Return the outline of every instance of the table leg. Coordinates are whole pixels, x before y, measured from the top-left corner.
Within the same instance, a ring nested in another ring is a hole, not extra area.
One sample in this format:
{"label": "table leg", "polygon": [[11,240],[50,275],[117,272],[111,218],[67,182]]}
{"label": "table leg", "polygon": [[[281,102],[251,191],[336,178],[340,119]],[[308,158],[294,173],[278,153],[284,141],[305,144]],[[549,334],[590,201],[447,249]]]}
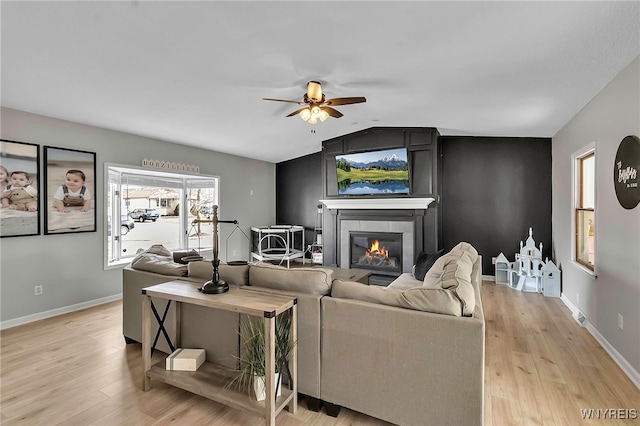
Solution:
{"label": "table leg", "polygon": [[150,381],[147,375],[147,371],[149,371],[151,367],[151,298],[144,293],[142,296],[142,346],[143,368],[143,383],[142,388],[144,392],[150,389]]}
{"label": "table leg", "polygon": [[265,313],[264,321],[265,333],[265,386],[266,390],[265,407],[265,421],[267,425],[275,425],[275,399],[276,399],[274,378],[275,376],[275,323],[276,317],[274,313],[270,316]]}
{"label": "table leg", "polygon": [[182,302],[176,301],[175,302],[175,323],[174,321],[175,327],[175,347],[176,349],[181,347],[181,308]]}
{"label": "table leg", "polygon": [[290,374],[291,376],[290,381],[293,382],[293,398],[289,403],[287,407],[288,411],[295,415],[297,408],[297,394],[298,396],[297,387],[297,353],[298,349],[297,340],[297,303],[294,303],[291,309],[292,318],[291,325],[291,335],[292,341],[296,343],[293,348],[289,363]]}

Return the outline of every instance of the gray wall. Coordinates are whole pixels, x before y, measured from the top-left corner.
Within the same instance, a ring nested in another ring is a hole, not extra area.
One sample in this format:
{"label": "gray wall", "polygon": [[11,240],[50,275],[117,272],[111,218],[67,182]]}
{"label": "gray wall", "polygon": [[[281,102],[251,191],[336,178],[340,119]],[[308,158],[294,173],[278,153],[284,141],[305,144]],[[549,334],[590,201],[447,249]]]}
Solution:
{"label": "gray wall", "polygon": [[[33,319],[47,315],[48,311],[63,312],[73,305],[90,305],[98,301],[117,299],[122,291],[121,269],[104,270],[104,162],[140,166],[142,158],[151,158],[199,165],[201,174],[218,175],[221,179],[220,202],[221,219],[237,219],[245,232],[249,235],[250,226],[275,223],[275,164],[190,147],[32,114],[5,108],[1,108],[1,138],[38,144],[97,152],[97,232],[72,234],[6,238],[0,239],[0,317],[3,327],[21,322],[22,317]],[[232,225],[221,225],[220,242],[233,230]],[[34,286],[44,284],[44,295],[34,297]],[[225,259],[225,247],[222,243],[220,258]],[[230,240],[230,251],[237,242],[235,237]]]}
{"label": "gray wall", "polygon": [[[612,81],[587,105],[553,137],[552,146],[553,165],[552,170],[553,194],[552,222],[556,257],[562,270],[562,287],[564,296],[584,313],[593,327],[631,366],[638,385],[640,366],[640,206],[628,211],[619,205],[615,194],[613,180],[614,159],[619,144],[626,135],[640,135],[640,57],[638,57]],[[594,141],[596,142],[596,265],[597,279],[576,267],[571,261],[571,245],[573,241],[571,233],[572,206],[571,199],[571,161],[572,153]],[[624,329],[620,330],[617,325],[619,313],[624,316]]]}

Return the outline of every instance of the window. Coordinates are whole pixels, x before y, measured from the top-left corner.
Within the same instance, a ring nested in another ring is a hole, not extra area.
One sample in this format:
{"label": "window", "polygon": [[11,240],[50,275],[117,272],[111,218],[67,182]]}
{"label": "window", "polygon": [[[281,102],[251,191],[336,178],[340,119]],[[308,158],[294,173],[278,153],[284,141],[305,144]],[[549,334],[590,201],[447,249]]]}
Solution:
{"label": "window", "polygon": [[219,177],[191,175],[106,164],[107,186],[105,191],[106,200],[105,229],[106,237],[105,264],[107,268],[129,262],[138,251],[148,249],[151,245],[160,244],[172,251],[177,250],[195,249],[203,256],[210,255],[212,247],[212,223],[194,223],[195,219],[209,219],[213,204],[218,206],[219,188]]}
{"label": "window", "polygon": [[574,228],[575,239],[573,243],[573,260],[590,271],[594,271],[596,262],[595,253],[596,233],[595,210],[595,144],[591,144],[574,155]]}

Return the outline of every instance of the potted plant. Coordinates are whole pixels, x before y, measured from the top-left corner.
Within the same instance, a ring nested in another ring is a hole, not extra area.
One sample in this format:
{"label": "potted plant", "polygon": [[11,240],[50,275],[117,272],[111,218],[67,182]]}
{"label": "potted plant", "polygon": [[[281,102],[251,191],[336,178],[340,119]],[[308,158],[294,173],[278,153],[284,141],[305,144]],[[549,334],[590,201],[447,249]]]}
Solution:
{"label": "potted plant", "polygon": [[[237,383],[239,387],[250,393],[252,389],[257,401],[266,399],[266,387],[265,376],[266,372],[265,361],[265,329],[263,319],[242,315],[240,321],[240,333],[242,345],[239,374],[231,383]],[[277,395],[281,394],[282,373],[288,372],[288,361],[296,343],[291,339],[291,317],[288,311],[276,316],[275,327],[275,345],[276,383]],[[285,371],[281,371],[284,367]]]}

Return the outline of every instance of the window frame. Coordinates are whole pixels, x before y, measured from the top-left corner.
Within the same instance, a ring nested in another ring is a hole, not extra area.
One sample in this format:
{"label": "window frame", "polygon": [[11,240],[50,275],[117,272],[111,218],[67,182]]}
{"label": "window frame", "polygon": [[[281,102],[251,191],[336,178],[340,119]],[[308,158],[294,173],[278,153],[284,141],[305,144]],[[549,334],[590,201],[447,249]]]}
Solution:
{"label": "window frame", "polygon": [[[190,202],[189,197],[189,190],[200,186],[196,182],[210,180],[215,181],[213,205],[219,205],[220,195],[220,176],[188,173],[179,171],[156,169],[104,162],[104,199],[105,203],[104,222],[104,270],[120,268],[130,263],[135,254],[114,257],[115,260],[109,258],[109,245],[112,244],[112,254],[117,248],[119,254],[121,247],[116,241],[116,236],[121,242],[120,221],[124,207],[122,200],[122,176],[128,174],[137,174],[147,176],[151,179],[156,178],[160,181],[164,180],[181,181],[181,185],[178,189],[180,196],[180,202],[182,206],[186,205]],[[189,248],[189,242],[188,233],[190,228],[189,217],[189,209],[179,208],[179,250],[185,250]],[[116,173],[117,177],[117,186],[119,202],[113,203],[110,196]],[[117,220],[117,226],[109,225],[115,216]],[[111,227],[113,238],[108,234]]]}
{"label": "window frame", "polygon": [[[597,226],[594,230],[594,243],[593,254],[594,258],[593,265],[586,262],[579,257],[580,235],[578,228],[581,223],[580,216],[587,212],[592,212],[594,225],[598,223],[597,218],[597,166],[596,143],[595,141],[575,152],[572,156],[572,212],[571,243],[571,262],[579,269],[596,278],[597,262]],[[585,207],[583,198],[584,194],[584,188],[583,161],[593,157],[593,207]]]}

